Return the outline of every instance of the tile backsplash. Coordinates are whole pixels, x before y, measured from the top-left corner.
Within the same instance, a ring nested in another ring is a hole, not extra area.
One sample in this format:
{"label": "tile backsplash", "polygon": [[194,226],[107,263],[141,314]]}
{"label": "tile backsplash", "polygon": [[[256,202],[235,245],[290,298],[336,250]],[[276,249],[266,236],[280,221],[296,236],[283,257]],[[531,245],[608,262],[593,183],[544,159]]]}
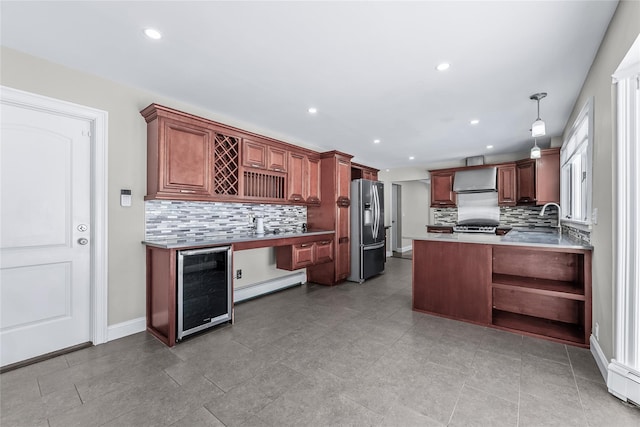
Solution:
{"label": "tile backsplash", "polygon": [[307,218],[307,208],[303,206],[265,204],[175,201],[164,201],[152,200],[145,202],[145,240],[152,240],[171,239],[212,235],[244,233],[249,232],[253,229],[253,225],[249,223],[249,216],[263,217],[266,232],[278,229],[283,232],[292,231],[300,231]]}
{"label": "tile backsplash", "polygon": [[[500,207],[500,226],[552,226],[557,224],[557,211],[554,209],[548,209],[545,213],[544,217],[539,216],[542,207],[530,206],[519,206],[515,207]],[[433,208],[434,218],[434,225],[455,225],[457,221],[457,208]]]}
{"label": "tile backsplash", "polygon": [[[515,207],[500,207],[500,226],[553,226],[557,225],[557,213],[556,209],[550,209],[546,211],[544,217],[539,216],[542,207],[532,206],[519,206]],[[457,208],[433,208],[434,220],[434,225],[443,225],[452,226],[456,224],[457,220]],[[562,224],[562,230],[563,234],[568,235],[585,243],[590,244],[590,232],[576,228],[566,224]]]}

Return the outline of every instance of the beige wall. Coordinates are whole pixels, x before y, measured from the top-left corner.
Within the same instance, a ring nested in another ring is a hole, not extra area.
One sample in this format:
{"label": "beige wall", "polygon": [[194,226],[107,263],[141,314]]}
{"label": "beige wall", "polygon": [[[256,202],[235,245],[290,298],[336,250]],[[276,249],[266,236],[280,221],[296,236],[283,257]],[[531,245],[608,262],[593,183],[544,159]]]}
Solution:
{"label": "beige wall", "polygon": [[593,197],[593,207],[598,209],[598,224],[593,226],[591,238],[594,247],[593,256],[593,324],[599,323],[599,343],[609,361],[614,355],[614,316],[614,279],[613,260],[615,223],[614,219],[615,189],[615,144],[613,122],[613,97],[611,77],[640,32],[640,1],[621,1],[614,15],[589,72],[565,129],[565,137],[577,115],[589,98],[594,98]]}
{"label": "beige wall", "polygon": [[[402,232],[403,236],[421,235],[426,233],[426,226],[429,222],[430,187],[425,181],[407,181],[403,182],[395,182],[401,186],[402,198]],[[402,239],[402,247],[412,246],[412,239]]]}
{"label": "beige wall", "polygon": [[[282,137],[231,118],[215,114],[179,101],[80,72],[6,48],[1,47],[0,84],[14,88],[107,111],[109,116],[108,137],[108,324],[112,325],[145,316],[145,252],[141,242],[144,238],[144,196],[146,192],[146,124],[139,111],[151,103],[155,102],[275,138]],[[246,275],[241,285],[249,285],[252,278],[262,278],[258,281],[291,273],[275,269],[272,249],[249,251],[235,257],[236,268],[242,268]],[[119,189],[132,189],[132,207],[124,208],[119,205]],[[299,142],[288,140],[298,145],[304,145]]]}

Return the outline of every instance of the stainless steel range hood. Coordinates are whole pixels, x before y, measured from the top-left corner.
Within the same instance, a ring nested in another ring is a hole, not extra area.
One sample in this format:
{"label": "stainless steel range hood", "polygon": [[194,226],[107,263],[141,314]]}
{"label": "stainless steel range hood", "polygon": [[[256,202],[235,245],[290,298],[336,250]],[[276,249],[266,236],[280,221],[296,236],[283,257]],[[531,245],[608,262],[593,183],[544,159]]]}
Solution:
{"label": "stainless steel range hood", "polygon": [[455,173],[453,190],[458,193],[497,192],[497,167],[488,167],[469,170],[459,171]]}

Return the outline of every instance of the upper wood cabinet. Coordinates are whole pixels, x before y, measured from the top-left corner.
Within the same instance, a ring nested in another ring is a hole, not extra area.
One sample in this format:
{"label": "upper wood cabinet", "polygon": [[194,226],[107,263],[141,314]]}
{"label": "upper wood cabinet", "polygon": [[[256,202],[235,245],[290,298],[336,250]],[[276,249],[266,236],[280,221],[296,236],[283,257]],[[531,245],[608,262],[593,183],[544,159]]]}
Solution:
{"label": "upper wood cabinet", "polygon": [[456,194],[453,190],[453,184],[455,172],[453,171],[431,171],[431,207],[456,207]]}
{"label": "upper wood cabinet", "polygon": [[302,152],[290,151],[288,154],[288,194],[287,199],[291,202],[298,204],[320,204],[320,159],[308,156]]}
{"label": "upper wood cabinet", "polygon": [[321,202],[321,176],[320,159],[316,157],[307,157],[307,172],[308,192],[306,198],[307,204],[314,205],[319,205]]}
{"label": "upper wood cabinet", "polygon": [[551,202],[559,203],[560,195],[560,163],[559,148],[541,150],[541,158],[537,159],[526,159],[516,162],[517,194],[517,204],[542,205]]}
{"label": "upper wood cabinet", "polygon": [[336,201],[339,202],[342,200],[347,202],[350,201],[350,193],[351,171],[351,165],[349,159],[339,157],[337,160],[337,197]]}
{"label": "upper wood cabinet", "polygon": [[267,168],[279,172],[287,172],[287,156],[288,152],[286,150],[272,146],[267,146]]}
{"label": "upper wood cabinet", "polygon": [[307,157],[303,154],[296,152],[289,152],[288,163],[289,163],[288,180],[288,200],[295,203],[302,203],[306,202],[307,188]]}
{"label": "upper wood cabinet", "polygon": [[170,112],[157,108],[153,105],[142,111],[147,123],[147,199],[181,199],[195,197],[212,197],[213,171],[211,159],[213,145],[215,138],[214,132],[204,124],[193,118],[182,118],[176,117]]}
{"label": "upper wood cabinet", "polygon": [[246,167],[272,170],[278,172],[287,172],[287,150],[264,143],[248,139],[243,139],[243,157],[242,165]]}
{"label": "upper wood cabinet", "polygon": [[497,171],[498,202],[499,206],[515,206],[517,201],[516,180],[516,164],[507,164],[498,166]]}
{"label": "upper wood cabinet", "polygon": [[526,159],[517,162],[516,166],[517,176],[517,204],[535,204],[536,200],[535,181],[535,177],[536,161],[532,159]]}
{"label": "upper wood cabinet", "polygon": [[[147,122],[147,191],[146,200],[153,199],[212,201],[244,201],[258,203],[290,203],[320,206],[323,191],[321,157],[320,153],[268,138],[156,104],[151,104],[140,112]],[[332,181],[335,205],[339,192],[343,203],[349,203],[349,191],[350,173],[350,164],[348,155],[341,155],[346,161],[341,167],[340,181]]]}
{"label": "upper wood cabinet", "polygon": [[374,181],[378,181],[378,170],[370,167],[352,162],[351,165],[351,180],[360,179],[365,179]]}
{"label": "upper wood cabinet", "polygon": [[242,166],[248,167],[266,169],[267,161],[267,146],[264,144],[246,139],[244,139],[242,146]]}

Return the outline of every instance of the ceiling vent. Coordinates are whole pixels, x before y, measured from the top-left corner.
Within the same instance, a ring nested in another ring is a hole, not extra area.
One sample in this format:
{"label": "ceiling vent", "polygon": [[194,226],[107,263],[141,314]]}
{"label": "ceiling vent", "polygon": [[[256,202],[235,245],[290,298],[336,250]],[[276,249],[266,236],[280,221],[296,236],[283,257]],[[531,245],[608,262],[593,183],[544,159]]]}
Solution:
{"label": "ceiling vent", "polygon": [[470,166],[483,165],[485,164],[484,156],[480,155],[481,156],[467,157],[466,160],[466,166]]}

